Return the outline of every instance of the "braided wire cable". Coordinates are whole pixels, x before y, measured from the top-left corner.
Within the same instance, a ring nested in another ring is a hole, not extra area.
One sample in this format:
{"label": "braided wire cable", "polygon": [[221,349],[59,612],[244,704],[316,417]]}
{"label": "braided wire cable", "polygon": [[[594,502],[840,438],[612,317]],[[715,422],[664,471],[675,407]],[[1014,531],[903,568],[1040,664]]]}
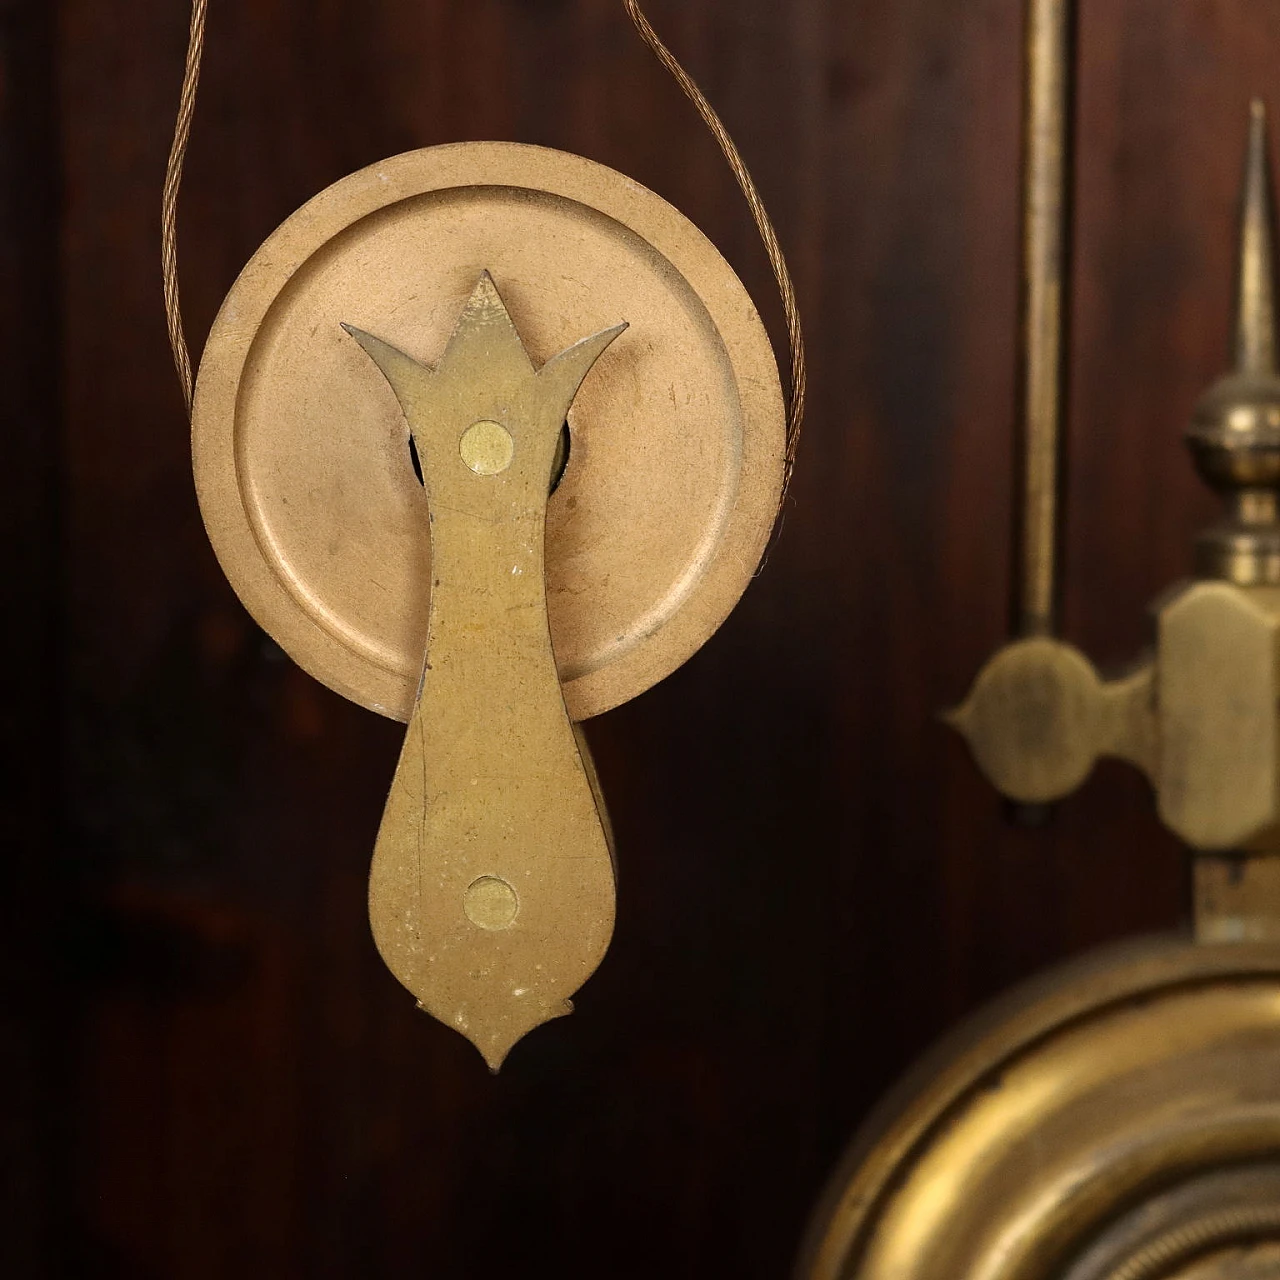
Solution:
{"label": "braided wire cable", "polygon": [[790,363],[790,387],[782,495],[784,500],[790,482],[805,409],[807,366],[804,336],[793,282],[775,231],[759,192],[739,151],[726,127],[699,87],[657,35],[636,0],[623,0],[626,11],[638,32],[690,101],[719,146],[745,198],[763,243],[779,290],[788,332]]}
{"label": "braided wire cable", "polygon": [[177,236],[176,221],[177,203],[196,101],[207,18],[207,0],[193,0],[188,47],[173,140],[167,163],[162,198],[161,223],[161,249],[164,299],[169,341],[188,413],[192,410],[193,380],[191,361],[181,314],[177,264]]}
{"label": "braided wire cable", "polygon": [[[765,248],[780,293],[788,334],[790,361],[790,392],[784,461],[783,497],[789,484],[804,413],[806,390],[806,357],[803,333],[793,282],[773,226],[757,188],[728,130],[694,81],[654,31],[636,0],[624,0],[625,9],[635,28],[690,101],[719,146],[745,198]],[[169,341],[188,413],[193,401],[193,377],[191,360],[181,313],[177,263],[177,205],[196,102],[205,38],[208,0],[193,0],[186,62],[172,144],[166,168],[162,198],[161,235],[163,287]]]}

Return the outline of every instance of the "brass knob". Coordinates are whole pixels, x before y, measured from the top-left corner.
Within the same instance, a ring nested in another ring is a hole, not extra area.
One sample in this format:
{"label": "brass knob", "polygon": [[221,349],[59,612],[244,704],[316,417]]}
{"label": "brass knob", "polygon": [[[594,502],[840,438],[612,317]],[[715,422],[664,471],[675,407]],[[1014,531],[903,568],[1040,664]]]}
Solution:
{"label": "brass knob", "polygon": [[1280,585],[1280,376],[1277,372],[1274,214],[1266,112],[1260,100],[1252,103],[1245,180],[1242,194],[1240,246],[1236,288],[1235,369],[1212,386],[1198,404],[1186,438],[1201,477],[1224,497],[1228,508],[1226,519],[1200,535],[1196,544],[1196,569],[1199,576],[1223,579],[1241,586]]}
{"label": "brass knob", "polygon": [[1082,784],[1100,755],[1121,756],[1146,771],[1155,788],[1160,817],[1194,850],[1274,852],[1280,843],[1280,438],[1280,375],[1278,371],[1273,210],[1265,111],[1253,103],[1242,198],[1235,331],[1235,368],[1211,388],[1196,408],[1187,439],[1200,474],[1228,501],[1227,519],[1202,534],[1196,546],[1197,580],[1173,588],[1155,605],[1155,652],[1120,679],[1104,680],[1080,651],[1052,636],[1025,637],[1000,649],[981,671],[966,702],[948,718],[967,739],[979,766],[1002,794],[1023,803],[1059,800]]}

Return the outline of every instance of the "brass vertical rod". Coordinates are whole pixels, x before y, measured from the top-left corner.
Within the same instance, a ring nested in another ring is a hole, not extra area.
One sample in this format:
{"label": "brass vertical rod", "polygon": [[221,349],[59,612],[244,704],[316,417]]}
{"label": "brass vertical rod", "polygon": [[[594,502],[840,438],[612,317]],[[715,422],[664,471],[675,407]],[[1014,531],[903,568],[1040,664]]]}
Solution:
{"label": "brass vertical rod", "polygon": [[1235,308],[1235,370],[1240,374],[1255,377],[1277,375],[1277,353],[1273,193],[1266,106],[1257,97],[1251,101],[1245,172],[1241,201]]}
{"label": "brass vertical rod", "polygon": [[1020,575],[1015,603],[1018,631],[1025,636],[1053,634],[1057,619],[1057,539],[1060,492],[1061,431],[1065,394],[1066,297],[1069,279],[1069,227],[1074,0],[1027,0],[1024,39],[1024,95],[1022,176],[1022,258],[1018,390],[1018,419],[1023,478],[1019,509]]}

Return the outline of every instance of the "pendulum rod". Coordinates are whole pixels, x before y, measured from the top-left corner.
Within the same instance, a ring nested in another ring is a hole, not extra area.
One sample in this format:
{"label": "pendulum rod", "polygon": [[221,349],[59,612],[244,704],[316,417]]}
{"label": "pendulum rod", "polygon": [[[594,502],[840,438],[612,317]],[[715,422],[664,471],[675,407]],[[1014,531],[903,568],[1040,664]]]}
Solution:
{"label": "pendulum rod", "polygon": [[1025,17],[1022,185],[1022,260],[1017,408],[1023,484],[1018,505],[1020,572],[1015,598],[1016,628],[1021,636],[1053,635],[1057,621],[1058,534],[1063,411],[1065,396],[1066,296],[1069,282],[1071,149],[1074,0],[1028,0]]}

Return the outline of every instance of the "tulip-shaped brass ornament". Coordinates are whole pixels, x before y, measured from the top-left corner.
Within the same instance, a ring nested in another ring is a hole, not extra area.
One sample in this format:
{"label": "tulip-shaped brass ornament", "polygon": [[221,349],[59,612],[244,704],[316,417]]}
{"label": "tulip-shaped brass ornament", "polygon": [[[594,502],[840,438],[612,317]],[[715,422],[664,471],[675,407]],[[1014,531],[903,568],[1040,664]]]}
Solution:
{"label": "tulip-shaped brass ornament", "polygon": [[387,965],[427,1011],[472,1038],[493,1067],[528,1029],[570,1010],[567,998],[598,965],[613,929],[613,867],[597,798],[560,690],[546,613],[544,530],[554,457],[569,407],[587,371],[626,325],[588,337],[535,370],[488,273],[482,276],[438,365],[433,370],[369,334],[351,329],[396,393],[420,457],[431,523],[432,576],[424,673],[376,843],[370,882],[370,916],[376,942]]}
{"label": "tulip-shaped brass ornament", "polygon": [[[409,724],[374,849],[368,902],[381,957],[424,1009],[471,1040],[494,1071],[526,1031],[561,1014],[604,956],[615,923],[614,872],[609,826],[579,722],[640,694],[690,657],[719,627],[753,576],[776,518],[803,408],[803,345],[788,273],[750,178],[716,117],[631,1],[628,13],[712,128],[749,200],[780,283],[793,349],[789,421],[769,340],[748,293],[711,243],[668,203],[622,175],[575,155],[504,142],[455,143],[396,156],[339,181],[284,222],[239,275],[212,328],[192,394],[193,465],[203,518],[221,564],[246,608],[293,659],[336,692]],[[195,0],[187,74],[164,202],[164,259],[171,339],[184,388],[191,381],[177,298],[174,214],[203,38],[204,0]]]}

